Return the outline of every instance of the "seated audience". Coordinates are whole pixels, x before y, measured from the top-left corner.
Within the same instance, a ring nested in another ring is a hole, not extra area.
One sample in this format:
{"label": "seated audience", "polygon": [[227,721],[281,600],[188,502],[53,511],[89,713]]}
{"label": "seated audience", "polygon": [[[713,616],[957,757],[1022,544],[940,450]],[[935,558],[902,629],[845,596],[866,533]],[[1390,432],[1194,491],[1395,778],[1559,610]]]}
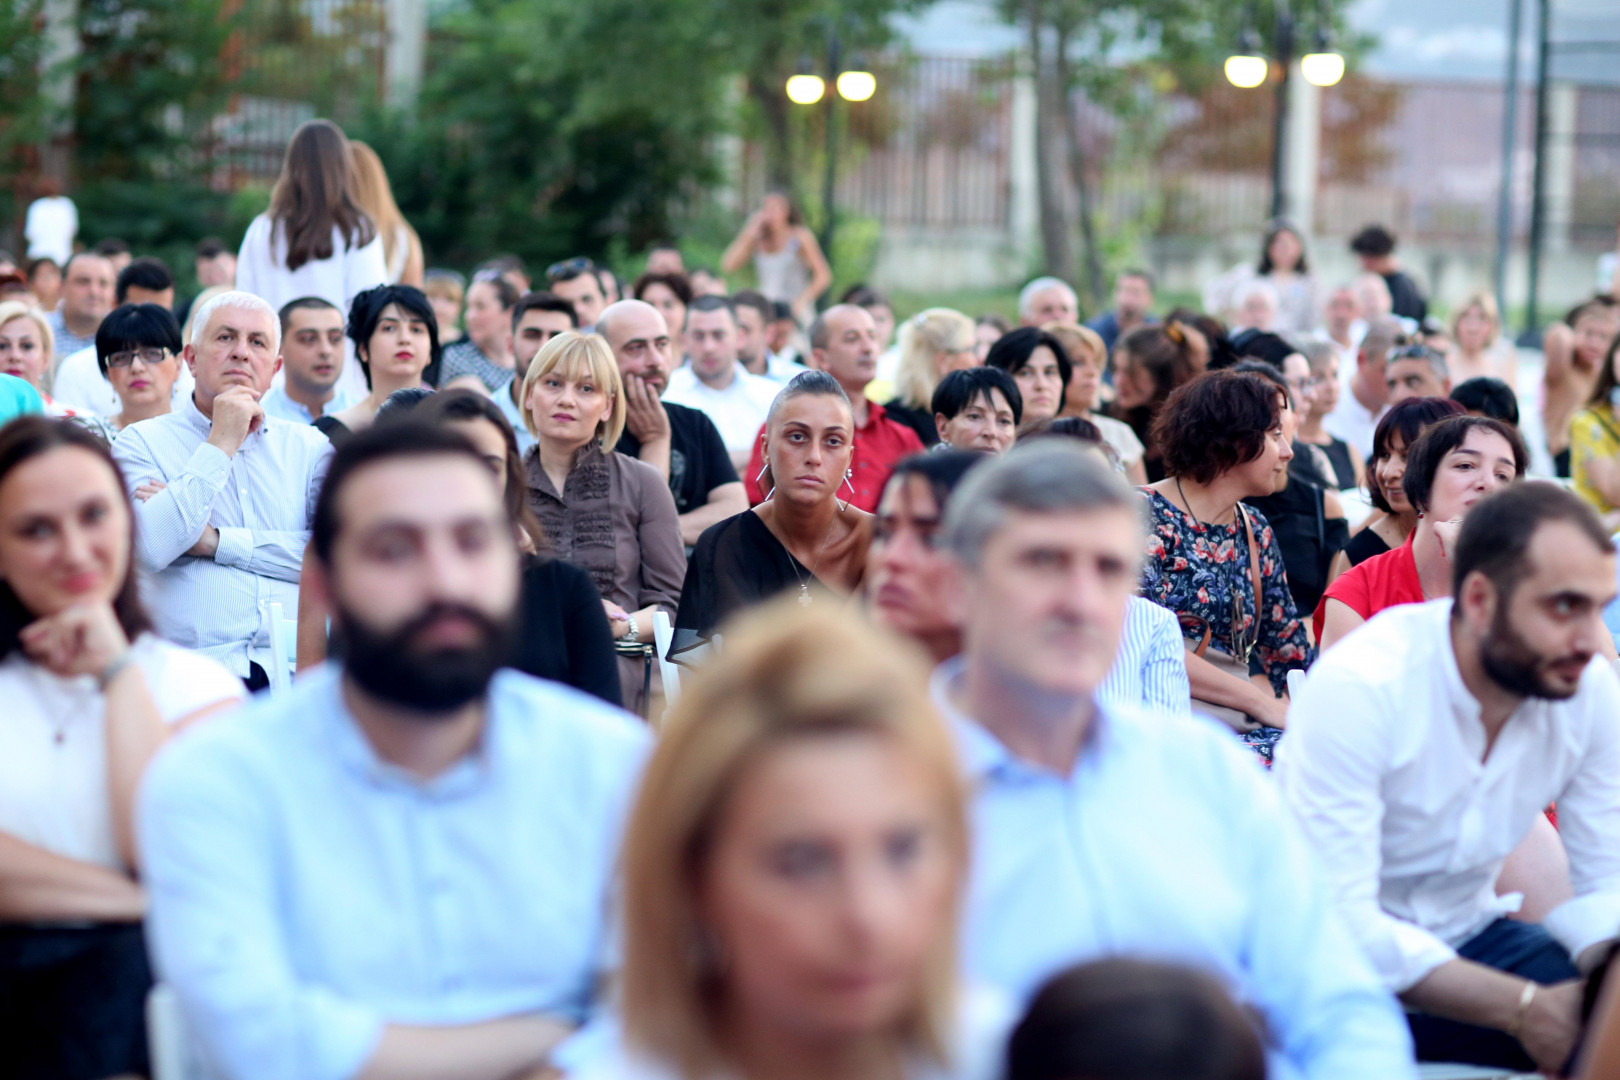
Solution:
{"label": "seated audience", "polygon": [[[1112,297],[1113,307],[1088,321],[1086,325],[1099,334],[1111,354],[1122,338],[1134,330],[1156,322],[1151,313],[1154,302],[1154,279],[1145,269],[1129,268],[1119,273],[1115,280]],[[1079,322],[1077,303],[1071,290],[1068,295],[1070,307],[1066,312],[1051,308],[1049,316],[1032,322],[1026,318],[1026,325],[1044,325],[1051,322]]]}
{"label": "seated audience", "polygon": [[1446,397],[1450,394],[1451,384],[1445,353],[1428,345],[1419,343],[1399,348],[1389,355],[1385,369],[1385,379],[1390,405],[1412,397]]}
{"label": "seated audience", "polygon": [[670,335],[663,317],[653,306],[637,299],[611,304],[598,318],[597,331],[607,342],[618,366],[626,395],[626,424],[615,450],[653,466],[666,478],[675,501],[683,544],[693,544],[707,527],[747,509],[747,497],[716,425],[703,411],[660,399],[674,362]]}
{"label": "seated audience", "polygon": [[1519,426],[1520,412],[1516,393],[1508,383],[1494,377],[1480,376],[1468,379],[1453,387],[1450,398],[1462,405],[1469,415],[1483,416],[1498,420],[1515,428]]}
{"label": "seated audience", "polygon": [[[109,377],[100,367],[98,350],[92,347],[65,354],[58,345],[56,365],[50,386],[53,397],[78,415],[110,416],[120,411],[122,406]],[[132,304],[154,304],[172,313],[174,306],[174,277],[165,264],[155,258],[143,257],[132,261],[118,273],[114,293],[116,307]],[[191,389],[190,375],[181,364],[181,379],[173,387],[176,400],[189,394]]]}
{"label": "seated audience", "polygon": [[1360,487],[1366,479],[1361,447],[1355,447],[1325,429],[1324,421],[1337,407],[1342,390],[1339,375],[1339,350],[1329,341],[1308,340],[1301,343],[1299,351],[1309,366],[1309,379],[1312,392],[1301,405],[1296,442],[1322,450],[1331,465],[1330,482],[1341,491]]}
{"label": "seated audience", "polygon": [[75,415],[75,410],[55,401],[49,393],[48,377],[53,365],[53,331],[41,311],[18,301],[0,302],[0,372],[26,381],[40,396],[47,415],[55,417]]}
{"label": "seated audience", "polygon": [[941,441],[937,446],[995,454],[1005,453],[1015,442],[1022,415],[1022,396],[1014,379],[1000,368],[982,366],[952,372],[946,375],[935,389],[930,404]]}
{"label": "seated audience", "polygon": [[269,387],[279,352],[279,319],[267,302],[251,294],[228,290],[201,304],[193,314],[193,332],[183,352],[196,380],[192,395],[178,410],[128,426],[114,443],[113,454],[137,503],[136,558],[148,577],[143,583],[157,630],[162,637],[220,661],[254,690],[266,688],[273,647],[267,604],[282,603],[286,619],[296,618],[300,568],[314,507],[331,455],[331,443],[313,427],[267,419],[258,401]]}
{"label": "seated audience", "polygon": [[858,591],[865,574],[873,517],[841,497],[849,490],[854,422],[851,402],[838,382],[825,372],[811,371],[797,377],[778,394],[766,422],[760,483],[769,494],[761,504],[708,528],[698,539],[688,564],[675,621],[670,657],[691,652],[696,659],[724,621],[738,611],[782,593],[792,593],[802,605],[810,605],[819,594],[842,599]]}
{"label": "seated audience", "polygon": [[1400,261],[1394,254],[1397,243],[1396,237],[1383,225],[1369,224],[1357,232],[1350,242],[1350,250],[1357,258],[1363,271],[1380,277],[1386,286],[1390,299],[1390,313],[1397,317],[1421,323],[1427,315],[1427,301],[1416,283],[1401,267]]}
{"label": "seated audience", "polygon": [[1408,451],[1401,483],[1407,500],[1418,520],[1402,547],[1366,560],[1337,578],[1326,591],[1314,615],[1315,634],[1324,652],[1384,608],[1448,596],[1453,582],[1452,566],[1457,533],[1471,507],[1494,491],[1523,477],[1529,456],[1516,430],[1489,418],[1462,416],[1443,420],[1429,427]]}
{"label": "seated audience", "polygon": [[[775,340],[773,329],[777,321],[777,307],[760,292],[753,290],[741,290],[730,298],[736,315],[738,330],[738,360],[749,373],[766,378],[779,385],[783,385],[808,368],[792,359],[792,348],[784,342]],[[788,320],[792,331],[798,330],[790,316]]]}
{"label": "seated audience", "polygon": [[[1354,447],[1372,446],[1376,425],[1390,404],[1390,389],[1386,380],[1386,363],[1391,351],[1406,344],[1406,337],[1399,321],[1386,315],[1369,317],[1366,330],[1357,346],[1354,368],[1345,384],[1337,406],[1324,420],[1324,429]],[[1383,281],[1374,276],[1380,287]]]}
{"label": "seated audience", "polygon": [[540,291],[524,293],[512,308],[512,348],[515,365],[511,377],[503,387],[495,391],[493,395],[509,422],[517,439],[521,456],[526,454],[535,441],[528,430],[521,398],[525,374],[534,357],[544,345],[559,334],[578,328],[577,315],[572,304],[548,292]]}
{"label": "seated audience", "polygon": [[1107,349],[1099,335],[1087,326],[1071,323],[1051,323],[1041,328],[1059,341],[1070,363],[1072,373],[1064,395],[1064,406],[1059,415],[1083,419],[1094,425],[1123,467],[1128,480],[1136,484],[1146,483],[1142,443],[1133,430],[1124,422],[1102,413],[1102,389],[1109,362]]}
{"label": "seated audience", "polygon": [[[1388,612],[1324,657],[1306,679],[1294,708],[1278,771],[1284,795],[1335,883],[1343,916],[1385,982],[1406,1004],[1419,1058],[1565,1075],[1578,1032],[1582,973],[1607,951],[1620,920],[1620,692],[1612,667],[1596,654],[1607,639],[1601,610],[1616,594],[1614,545],[1590,508],[1554,485],[1529,482],[1492,494],[1472,509],[1455,542],[1452,597]],[[1492,889],[1507,856],[1555,801],[1576,895],[1536,924],[1506,918],[1518,897],[1499,898]]]}
{"label": "seated audience", "polygon": [[1428,427],[1445,418],[1463,414],[1462,404],[1450,399],[1412,398],[1390,408],[1379,422],[1375,432],[1367,472],[1368,494],[1375,513],[1353,535],[1335,560],[1330,572],[1330,582],[1352,567],[1403,545],[1416,526],[1417,513],[1407,500],[1403,484],[1408,449]]}
{"label": "seated audience", "polygon": [[1612,344],[1620,331],[1620,299],[1609,295],[1596,295],[1572,308],[1561,321],[1548,328],[1543,341],[1544,358],[1542,419],[1548,450],[1553,456],[1557,476],[1571,476],[1570,429],[1572,418],[1591,398]]}
{"label": "seated audience", "polygon": [[1078,965],[1053,976],[1038,992],[1008,1040],[1006,1080],[1266,1080],[1267,1070],[1262,1041],[1251,1017],[1237,1004],[1219,980],[1197,968],[1121,957]]}
{"label": "seated audience", "polygon": [[1489,291],[1479,290],[1469,295],[1453,312],[1449,328],[1452,343],[1446,357],[1453,386],[1481,377],[1500,380],[1510,387],[1517,386],[1517,353],[1513,346],[1502,337],[1502,322],[1495,298]]}
{"label": "seated audience", "polygon": [[459,272],[452,270],[432,268],[425,271],[422,290],[432,304],[439,329],[442,345],[446,347],[463,339],[464,335],[461,325],[462,307],[465,295],[465,280]]}
{"label": "seated audience", "polygon": [[370,393],[347,409],[318,418],[313,425],[336,443],[352,434],[373,424],[383,402],[399,390],[427,387],[424,373],[441,359],[436,320],[430,303],[421,291],[409,285],[381,285],[356,295],[350,310],[347,331]]}
{"label": "seated audience", "polygon": [[608,302],[601,275],[601,269],[588,257],[578,256],[551,264],[546,270],[547,286],[550,291],[574,305],[579,324],[584,331],[593,330],[597,318]]}
{"label": "seated audience", "polygon": [[1225,720],[1268,765],[1285,720],[1287,670],[1307,666],[1312,656],[1305,623],[1299,618],[1286,580],[1280,547],[1264,514],[1242,504],[1244,498],[1272,494],[1293,455],[1288,437],[1287,392],[1253,372],[1218,371],[1200,376],[1174,391],[1157,420],[1150,445],[1161,447],[1167,478],[1145,488],[1149,526],[1141,594],[1176,614],[1184,631],[1193,708]]}
{"label": "seated audience", "polygon": [[138,817],[151,899],[150,937],[164,981],[172,987],[196,1050],[210,1072],[243,1078],[393,1076],[495,1080],[538,1072],[569,1029],[589,1018],[608,949],[607,913],[619,824],[644,753],[646,734],[625,715],[579,692],[500,668],[515,642],[520,594],[518,550],[500,489],[482,456],[459,434],[409,418],[359,433],[340,449],[314,515],[311,570],[345,648],[343,658],[237,715],[211,722],[158,757],[142,790]]}
{"label": "seated audience", "polygon": [[727,629],[726,651],[686,687],[649,763],[626,833],[621,1036],[571,1075],[580,1080],[719,1080],[726,1077],[836,1077],[842,1080],[998,1080],[1010,1007],[1002,996],[957,986],[956,920],[968,862],[964,793],[951,740],[926,692],[926,669],[914,652],[889,635],[827,609],[801,609],[785,601]]}
{"label": "seated audience", "polygon": [[[485,270],[476,275],[466,294],[465,320],[466,336],[445,348],[435,379],[430,385],[448,387],[459,379],[467,386],[474,380],[489,394],[508,384],[514,370],[512,331],[513,309],[520,297],[520,291],[498,272]],[[435,360],[441,359],[435,349]]]}
{"label": "seated audience", "polygon": [[1146,480],[1154,483],[1166,477],[1161,451],[1151,440],[1155,421],[1172,391],[1192,379],[1196,373],[1192,362],[1188,337],[1180,323],[1163,326],[1141,326],[1122,337],[1113,352],[1115,398],[1110,409],[1112,417],[1126,423],[1144,446],[1143,464]]}
{"label": "seated audience", "polygon": [[[1057,277],[1043,276],[1031,280],[1020,291],[1018,299],[1018,316],[1022,327],[1038,327],[1051,322],[1074,322],[1079,320],[1079,303],[1077,294],[1068,283]],[[1003,334],[1012,328],[1005,327]]]}
{"label": "seated audience", "polygon": [[[673,615],[686,565],[675,505],[665,480],[652,466],[613,450],[625,425],[626,397],[613,354],[601,336],[572,330],[550,340],[530,362],[522,392],[529,429],[537,441],[524,460],[528,505],[538,517],[550,552],[586,570],[601,594],[614,639],[629,647],[653,641],[652,614],[658,607]],[[628,652],[619,656],[622,700],[634,712],[646,707],[648,672],[645,659]]]}
{"label": "seated audience", "polygon": [[114,309],[98,326],[95,349],[99,375],[111,385],[120,407],[108,417],[84,413],[73,419],[110,443],[128,425],[172,412],[172,392],[185,365],[180,355],[183,349],[179,326],[168,309],[154,303],[126,304]]}
{"label": "seated audience", "polygon": [[940,439],[931,405],[934,393],[941,379],[951,372],[979,366],[971,320],[957,311],[947,308],[929,308],[908,319],[899,329],[899,360],[894,382],[896,396],[882,406],[889,417],[911,428],[927,448],[938,444]]}
{"label": "seated audience", "polygon": [[[974,799],[974,855],[964,940],[967,974],[1026,1001],[1043,981],[1072,964],[1117,955],[1146,954],[1212,971],[1260,1016],[1276,1076],[1411,1078],[1411,1045],[1397,1010],[1334,915],[1331,896],[1276,792],[1233,741],[1206,722],[1115,703],[1098,704],[1094,692],[1112,667],[1128,603],[1136,591],[1144,538],[1139,496],[1092,452],[1047,439],[973,469],[952,497],[942,539],[959,564],[953,594],[963,618],[963,656],[935,673],[935,699],[954,727]],[[1255,384],[1255,396],[1276,406],[1267,384],[1248,375],[1211,375]]]}
{"label": "seated audience", "polygon": [[[865,392],[875,375],[879,333],[869,312],[855,305],[839,304],[821,313],[810,326],[809,337],[812,350],[809,366],[830,375],[846,393],[853,411],[854,427],[848,501],[852,506],[869,512],[874,510],[890,471],[898,461],[923,448],[914,430],[888,417],[883,407],[867,398]],[[765,465],[762,451],[764,428],[760,429],[743,476],[751,504],[756,505],[767,495],[759,480]]]}
{"label": "seated audience", "polygon": [[632,287],[632,298],[647,303],[655,308],[664,319],[672,335],[678,340],[684,335],[686,324],[686,313],[694,298],[690,282],[683,272],[654,272],[649,270],[636,279]]}
{"label": "seated audience", "polygon": [[694,301],[687,312],[684,344],[689,363],[667,373],[664,400],[704,412],[718,429],[734,467],[740,467],[748,460],[754,439],[780,386],[775,382],[749,373],[738,360],[738,320],[730,300],[723,297],[703,297]]}
{"label": "seated audience", "polygon": [[1066,349],[1057,338],[1039,327],[1030,326],[1016,329],[1001,337],[990,349],[984,366],[999,369],[1012,376],[1018,386],[1023,402],[1022,423],[1026,425],[1058,416],[1064,410],[1066,389],[1072,377],[1072,368]]}
{"label": "seated audience", "polygon": [[[93,251],[80,251],[71,255],[63,265],[59,304],[43,310],[55,349],[55,362],[94,345],[95,329],[115,304],[115,286],[117,271],[105,256]],[[48,371],[54,376],[55,363]]]}
{"label": "seated audience", "polygon": [[243,698],[243,686],[220,665],[155,637],[139,602],[131,548],[133,512],[115,464],[95,436],[67,422],[35,417],[13,421],[0,430],[0,698],[0,862],[0,1030],[7,1076],[93,1080],[148,1071],[143,1005],[152,980],[142,936],[145,897],[137,879],[142,865],[134,838],[134,797],[147,765],[170,729]]}
{"label": "seated audience", "polygon": [[279,311],[281,335],[281,386],[272,386],[260,402],[268,417],[294,423],[312,423],[328,415],[341,412],[356,403],[338,387],[344,369],[346,328],[344,313],[327,300],[317,297],[303,297],[288,302]]}
{"label": "seated audience", "polygon": [[991,346],[1012,328],[1010,321],[997,313],[987,313],[979,316],[974,321],[975,331],[976,350],[981,366]]}
{"label": "seated audience", "polygon": [[1574,490],[1596,510],[1612,528],[1620,526],[1620,392],[1616,391],[1620,383],[1620,332],[1606,350],[1595,384],[1584,408],[1575,414],[1570,423],[1569,441],[1570,449],[1569,461]]}

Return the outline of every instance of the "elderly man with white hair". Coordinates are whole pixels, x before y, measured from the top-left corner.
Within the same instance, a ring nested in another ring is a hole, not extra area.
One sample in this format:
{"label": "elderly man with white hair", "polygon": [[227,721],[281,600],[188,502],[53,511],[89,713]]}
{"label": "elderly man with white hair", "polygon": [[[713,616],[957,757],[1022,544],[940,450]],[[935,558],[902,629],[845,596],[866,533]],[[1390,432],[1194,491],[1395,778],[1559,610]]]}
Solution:
{"label": "elderly man with white hair", "polygon": [[1078,320],[1078,297],[1071,285],[1056,277],[1044,276],[1031,281],[1020,291],[1018,309],[1021,324],[1025,326],[1042,326],[1052,322],[1063,322],[1072,323]]}
{"label": "elderly man with white hair", "polygon": [[333,450],[327,437],[312,427],[267,418],[260,402],[280,364],[278,314],[263,298],[235,290],[213,298],[196,313],[183,356],[196,382],[191,397],[168,414],[137,423],[124,430],[113,450],[138,505],[135,555],[150,581],[146,599],[161,636],[221,661],[255,690],[267,686],[273,633],[268,604],[281,603],[284,619],[296,618],[299,574],[314,507]]}

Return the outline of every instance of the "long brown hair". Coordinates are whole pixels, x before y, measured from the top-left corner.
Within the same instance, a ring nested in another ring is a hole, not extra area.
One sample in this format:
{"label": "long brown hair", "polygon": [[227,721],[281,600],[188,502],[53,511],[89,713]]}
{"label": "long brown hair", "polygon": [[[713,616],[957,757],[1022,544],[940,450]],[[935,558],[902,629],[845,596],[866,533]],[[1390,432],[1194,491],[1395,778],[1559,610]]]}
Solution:
{"label": "long brown hair", "polygon": [[302,123],[289,141],[281,173],[272,192],[269,212],[273,230],[281,229],[286,240],[286,268],[293,271],[308,262],[330,258],[334,255],[333,228],[340,232],[348,249],[359,248],[371,242],[377,235],[375,224],[360,207],[356,199],[353,160],[348,140],[337,124],[320,118]]}
{"label": "long brown hair", "polygon": [[398,207],[383,163],[373,148],[359,140],[351,140],[350,145],[354,169],[354,190],[357,203],[370,218],[383,241],[385,262],[391,268],[402,230],[409,236],[415,235]]}

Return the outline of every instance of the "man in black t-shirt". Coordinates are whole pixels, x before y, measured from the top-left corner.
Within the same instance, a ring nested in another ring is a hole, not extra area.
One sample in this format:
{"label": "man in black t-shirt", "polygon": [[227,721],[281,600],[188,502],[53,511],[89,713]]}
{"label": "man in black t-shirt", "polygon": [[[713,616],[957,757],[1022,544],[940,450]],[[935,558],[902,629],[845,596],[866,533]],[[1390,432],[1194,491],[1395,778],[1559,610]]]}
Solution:
{"label": "man in black t-shirt", "polygon": [[614,449],[652,465],[665,476],[676,502],[683,542],[690,546],[707,527],[748,509],[747,497],[716,426],[702,411],[659,400],[674,362],[670,334],[662,314],[648,303],[627,299],[607,307],[598,318],[595,329],[604,337],[614,354],[624,385],[627,409],[625,431]]}
{"label": "man in black t-shirt", "polygon": [[1427,317],[1427,302],[1415,281],[1400,268],[1400,264],[1393,254],[1396,244],[1396,238],[1384,227],[1375,224],[1364,227],[1351,241],[1350,246],[1364,270],[1379,274],[1388,286],[1392,302],[1392,312],[1395,316],[1421,323]]}

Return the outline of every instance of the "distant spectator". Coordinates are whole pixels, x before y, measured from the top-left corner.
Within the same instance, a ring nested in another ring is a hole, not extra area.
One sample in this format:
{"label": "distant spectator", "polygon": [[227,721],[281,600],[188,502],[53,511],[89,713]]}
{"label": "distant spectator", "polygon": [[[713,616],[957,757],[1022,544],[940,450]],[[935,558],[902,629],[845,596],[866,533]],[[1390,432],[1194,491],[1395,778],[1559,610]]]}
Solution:
{"label": "distant spectator", "polygon": [[1264,333],[1281,332],[1278,323],[1280,304],[1277,288],[1264,278],[1255,278],[1239,286],[1234,295],[1235,302],[1232,315],[1234,336],[1244,331],[1258,331]]}
{"label": "distant spectator", "polygon": [[521,296],[511,282],[493,270],[483,270],[477,274],[467,292],[465,317],[466,337],[445,349],[437,373],[428,373],[435,386],[448,387],[458,379],[474,380],[487,394],[505,386],[515,371],[512,341],[512,311]]}
{"label": "distant spectator", "polygon": [[757,290],[742,290],[731,297],[738,324],[738,358],[745,370],[752,374],[764,377],[779,385],[784,385],[797,375],[808,369],[787,355],[779,354],[772,345],[776,306]]}
{"label": "distant spectator", "polygon": [[351,307],[345,330],[369,393],[344,410],[327,413],[314,421],[314,426],[338,444],[349,435],[372,425],[384,404],[397,392],[425,386],[425,372],[441,359],[432,309],[421,291],[408,285],[382,285],[358,295]]}
{"label": "distant spectator", "polygon": [[1363,269],[1381,276],[1389,289],[1393,315],[1420,323],[1427,315],[1427,302],[1414,280],[1401,269],[1399,261],[1394,254],[1397,242],[1393,234],[1381,225],[1372,224],[1364,227],[1351,240],[1350,249],[1357,257]]}
{"label": "distant spectator", "polygon": [[1079,307],[1078,296],[1068,283],[1056,277],[1046,276],[1034,279],[1026,284],[1020,292],[1018,300],[1018,314],[1021,326],[1038,326],[1053,322],[1073,322],[1079,319]]}
{"label": "distant spectator", "polygon": [[1302,237],[1297,228],[1288,222],[1278,221],[1268,230],[1263,241],[1261,257],[1257,269],[1257,276],[1271,285],[1277,298],[1277,313],[1273,327],[1283,334],[1307,334],[1315,327],[1319,302],[1317,283],[1310,270]]}
{"label": "distant spectator", "polygon": [[1455,386],[1449,396],[1464,407],[1470,415],[1489,417],[1517,428],[1520,420],[1520,412],[1516,395],[1511,386],[1503,380],[1486,376],[1481,376],[1468,379]]}
{"label": "distant spectator", "polygon": [[[1085,323],[1102,337],[1111,355],[1122,337],[1138,327],[1150,325],[1155,321],[1152,315],[1155,282],[1151,274],[1144,269],[1127,269],[1116,277],[1113,295],[1113,308]],[[1071,315],[1067,320],[1051,319],[1041,321],[1074,321],[1076,316]]]}
{"label": "distant spectator", "polygon": [[1386,378],[1386,367],[1389,355],[1393,350],[1406,344],[1407,340],[1399,322],[1389,315],[1371,317],[1357,349],[1355,369],[1344,384],[1347,393],[1342,393],[1336,407],[1324,420],[1324,429],[1355,447],[1370,446],[1379,420],[1388,407],[1390,391]]}
{"label": "distant spectator", "polygon": [[1503,339],[1501,317],[1494,298],[1488,291],[1480,290],[1468,296],[1454,311],[1450,325],[1451,347],[1447,356],[1453,385],[1458,385],[1479,377],[1490,377],[1503,381],[1510,387],[1517,386],[1517,355],[1512,345]]}
{"label": "distant spectator", "polygon": [[649,249],[645,273],[652,274],[680,274],[685,275],[686,271],[681,251],[676,245],[668,243],[656,244]]}
{"label": "distant spectator", "polygon": [[1596,382],[1585,408],[1576,414],[1571,423],[1571,470],[1576,492],[1601,515],[1611,529],[1620,528],[1620,466],[1620,395],[1616,389],[1620,384],[1620,335],[1608,347]]}
{"label": "distant spectator", "polygon": [[461,274],[452,270],[434,268],[425,271],[423,289],[434,309],[441,335],[441,343],[446,346],[464,339],[464,333],[461,325],[462,305],[465,298],[465,280]]}
{"label": "distant spectator", "polygon": [[354,164],[355,197],[362,210],[371,218],[382,240],[385,264],[389,283],[420,287],[424,281],[424,257],[421,242],[416,232],[405,219],[395,200],[384,165],[374,149],[363,142],[353,139],[351,146]]}
{"label": "distant spectator", "polygon": [[973,334],[973,324],[966,316],[950,308],[929,308],[908,319],[900,329],[899,342],[900,359],[896,377],[896,396],[883,404],[887,413],[916,432],[926,448],[940,442],[931,402],[939,380],[952,371],[979,366]]}
{"label": "distant spectator", "polygon": [[478,277],[486,271],[492,271],[507,281],[521,294],[532,291],[532,281],[522,257],[507,253],[497,255],[484,261],[474,269],[474,278]]}
{"label": "distant spectator", "polygon": [[1346,380],[1355,369],[1356,350],[1367,324],[1363,316],[1360,301],[1354,288],[1349,285],[1340,285],[1330,291],[1324,304],[1321,321],[1315,329],[1315,335],[1332,343],[1339,355],[1339,369]]}
{"label": "distant spectator", "polygon": [[107,259],[112,268],[115,278],[129,265],[133,257],[127,242],[118,238],[105,238],[97,243],[91,251]]}
{"label": "distant spectator", "polygon": [[1330,461],[1332,485],[1342,490],[1360,487],[1364,479],[1364,455],[1369,448],[1354,447],[1325,429],[1324,421],[1337,406],[1342,390],[1339,375],[1339,350],[1332,341],[1314,339],[1301,342],[1300,352],[1309,366],[1310,392],[1300,412],[1300,424],[1296,441],[1321,450]]}
{"label": "distant spectator", "polygon": [[[234,288],[237,260],[236,252],[230,249],[218,237],[208,237],[198,242],[194,250],[194,273],[200,292],[213,288]],[[198,302],[198,296],[191,296],[175,308],[176,319],[184,326],[194,304]]]}
{"label": "distant spectator", "polygon": [[1059,340],[1038,327],[1026,326],[1005,334],[990,350],[984,365],[1006,371],[1017,382],[1024,402],[1022,423],[1054,418],[1063,411],[1067,386],[1072,375],[1072,368],[1067,352]]}
{"label": "distant spectator", "polygon": [[60,265],[48,258],[31,259],[26,269],[26,280],[39,308],[44,311],[54,310],[59,301],[62,284],[62,276]]}
{"label": "distant spectator", "polygon": [[[53,397],[82,415],[109,417],[124,411],[127,404],[114,389],[115,381],[103,369],[97,345],[59,358],[52,386]],[[174,300],[174,277],[165,264],[156,258],[142,257],[133,260],[118,274],[115,290],[115,303],[120,306],[150,304],[171,310]],[[169,377],[164,383],[177,396],[189,395],[193,380],[184,362],[177,359],[177,377]],[[171,347],[176,359],[181,347],[177,344]],[[175,331],[178,338],[180,328],[176,322]]]}
{"label": "distant spectator", "polygon": [[26,277],[21,271],[11,270],[9,271],[0,271],[0,301],[15,300],[33,306],[39,306],[29,286]]}
{"label": "distant spectator", "polygon": [[345,360],[345,315],[319,297],[305,297],[290,302],[279,311],[283,384],[270,390],[260,401],[268,417],[295,423],[312,423],[323,416],[344,411],[355,402],[337,394],[336,388]]}
{"label": "distant spectator", "polygon": [[1557,476],[1571,475],[1570,446],[1570,421],[1574,414],[1589,400],[1602,372],[1605,359],[1611,344],[1620,333],[1620,303],[1613,296],[1595,295],[1570,309],[1564,318],[1547,329],[1543,342],[1545,365],[1543,377],[1543,426],[1548,450],[1553,456]]}
{"label": "distant spectator", "polygon": [[40,179],[37,185],[39,195],[27,208],[23,232],[27,245],[27,256],[30,260],[49,259],[58,267],[65,265],[73,253],[73,243],[79,229],[79,219],[75,203],[62,193],[61,185],[53,178],[47,176]]}
{"label": "distant spectator", "polygon": [[[694,296],[714,295],[723,296],[729,295],[730,290],[724,278],[711,268],[700,266],[690,270],[689,275],[692,285]],[[787,301],[772,301],[786,305]],[[795,321],[797,317],[790,307],[790,313],[794,314]]]}
{"label": "distant spectator", "polygon": [[992,454],[1004,453],[1014,445],[1022,417],[1022,397],[1014,379],[1000,368],[981,366],[949,372],[938,384],[930,401],[941,445],[956,449]]}
{"label": "distant spectator", "polygon": [[1412,397],[1446,397],[1450,394],[1451,382],[1445,353],[1425,344],[1411,344],[1396,350],[1390,354],[1385,366],[1385,379],[1390,405]]}
{"label": "distant spectator", "polygon": [[686,313],[694,298],[689,280],[683,272],[654,272],[649,270],[636,279],[632,287],[632,298],[649,303],[661,313],[672,337],[679,342],[686,326]]}
{"label": "distant spectator", "polygon": [[581,330],[587,332],[592,330],[598,317],[608,302],[594,261],[584,255],[552,263],[546,270],[547,286],[550,291],[574,304]]}
{"label": "distant spectator", "polygon": [[64,265],[61,299],[58,307],[46,314],[54,337],[55,357],[59,359],[93,346],[96,328],[115,302],[115,275],[107,258],[91,253],[78,253]]}
{"label": "distant spectator", "polygon": [[48,390],[48,379],[53,356],[53,335],[46,316],[37,309],[15,301],[0,303],[0,372],[21,379],[30,385],[41,397],[47,414],[56,417],[73,415],[75,410],[54,401]]}
{"label": "distant spectator", "polygon": [[1095,426],[1132,483],[1147,483],[1143,461],[1144,448],[1133,430],[1123,421],[1101,414],[1101,392],[1108,365],[1108,352],[1100,336],[1088,327],[1070,323],[1051,323],[1041,328],[1062,343],[1071,366],[1071,374],[1065,395],[1065,405],[1060,415],[1084,419]]}
{"label": "distant spectator", "polygon": [[1012,329],[1011,323],[1003,316],[993,313],[979,315],[975,320],[975,333],[976,347],[981,365],[990,348],[1002,336]]}
{"label": "distant spectator", "polygon": [[1155,420],[1171,392],[1195,376],[1187,346],[1187,336],[1175,327],[1140,326],[1118,341],[1114,354],[1115,398],[1110,410],[1113,417],[1128,424],[1144,446],[1144,471],[1149,483],[1165,478],[1159,449],[1153,443],[1153,428]]}
{"label": "distant spectator", "polygon": [[[135,423],[172,412],[174,389],[185,366],[180,327],[167,307],[151,303],[130,303],[114,309],[98,328],[95,358],[99,377],[111,387],[120,408],[104,418],[90,413],[78,419],[103,435],[109,443],[121,430]],[[187,393],[192,382],[187,371]]]}
{"label": "distant spectator", "polygon": [[[759,210],[752,214],[722,255],[721,268],[725,273],[735,273],[751,262],[755,273],[758,289],[771,300],[788,303],[797,319],[810,319],[817,301],[832,283],[832,274],[825,255],[788,194],[779,190],[766,194]],[[695,290],[701,295],[704,290],[694,281]],[[726,291],[724,281],[718,281],[721,292]]]}

